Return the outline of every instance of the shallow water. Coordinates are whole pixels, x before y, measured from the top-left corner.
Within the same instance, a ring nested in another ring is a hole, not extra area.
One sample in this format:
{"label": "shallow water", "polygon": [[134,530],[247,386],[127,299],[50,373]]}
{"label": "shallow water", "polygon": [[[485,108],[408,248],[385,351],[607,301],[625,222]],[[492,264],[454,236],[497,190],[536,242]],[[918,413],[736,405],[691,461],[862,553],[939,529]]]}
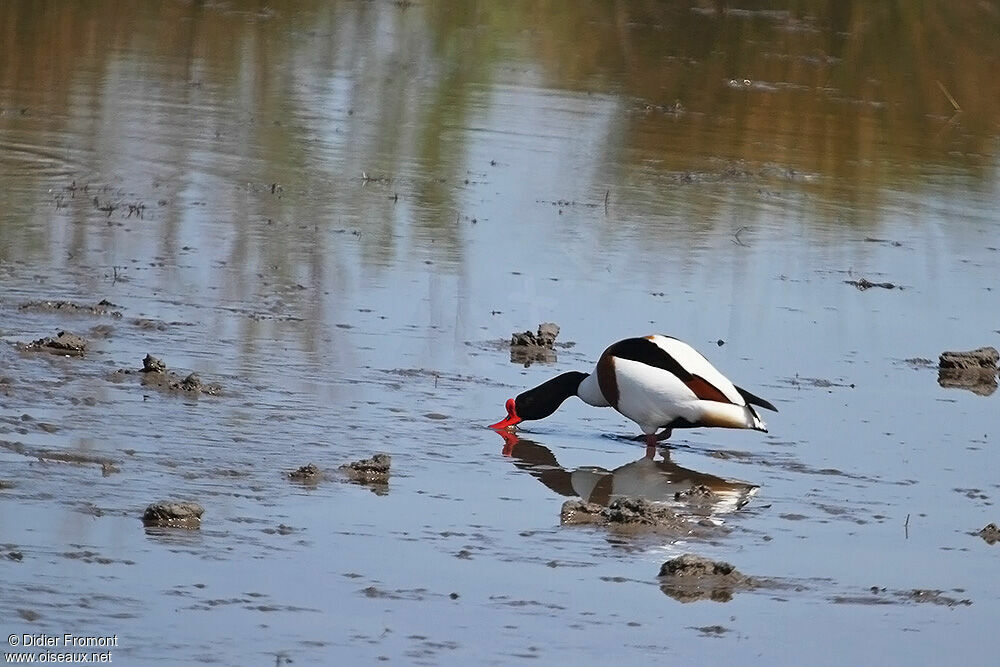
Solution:
{"label": "shallow water", "polygon": [[[739,658],[776,663],[991,662],[990,634],[1000,608],[997,549],[973,534],[997,516],[997,457],[991,448],[997,396],[939,387],[934,364],[940,351],[998,344],[1000,87],[995,46],[1000,17],[995,5],[800,3],[781,9],[713,4],[306,2],[288,10],[255,2],[5,3],[0,10],[0,529],[0,617],[9,633],[119,635],[116,663],[395,661],[404,663],[674,661]],[[656,331],[689,340],[738,383],[776,403],[769,432],[679,431],[652,471],[627,419],[574,402],[523,430],[516,444],[483,427],[503,416],[503,400],[566,369],[588,370],[609,341]],[[693,480],[731,490],[730,501],[690,508],[691,517],[716,526],[682,536],[560,525],[560,506],[570,495],[641,488],[667,502]],[[778,585],[685,604],[664,594],[656,575],[663,560],[686,551],[721,559]],[[160,392],[114,370],[139,368],[145,353],[223,387],[220,397]],[[502,341],[545,320],[562,326],[556,362],[514,365]],[[207,508],[200,531],[142,528],[142,509],[160,498],[193,499]],[[345,483],[336,467],[381,451],[393,456],[388,488]],[[15,346],[64,329],[90,339],[82,359],[22,352]],[[22,307],[40,299],[94,305],[105,298],[122,317]],[[291,483],[284,474],[312,461],[331,474],[316,486]],[[844,282],[863,278],[899,287],[859,290]]]}

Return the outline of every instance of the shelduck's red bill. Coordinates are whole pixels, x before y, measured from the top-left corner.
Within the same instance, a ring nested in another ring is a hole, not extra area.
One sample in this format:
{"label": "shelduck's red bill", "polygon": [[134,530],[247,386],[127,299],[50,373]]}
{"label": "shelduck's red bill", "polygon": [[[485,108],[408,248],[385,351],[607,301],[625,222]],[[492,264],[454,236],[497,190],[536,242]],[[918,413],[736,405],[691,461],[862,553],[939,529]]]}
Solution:
{"label": "shelduck's red bill", "polygon": [[522,421],[522,418],[517,415],[515,409],[515,400],[512,398],[507,400],[506,404],[507,416],[506,418],[494,424],[490,425],[490,428],[495,429],[512,429],[517,424]]}

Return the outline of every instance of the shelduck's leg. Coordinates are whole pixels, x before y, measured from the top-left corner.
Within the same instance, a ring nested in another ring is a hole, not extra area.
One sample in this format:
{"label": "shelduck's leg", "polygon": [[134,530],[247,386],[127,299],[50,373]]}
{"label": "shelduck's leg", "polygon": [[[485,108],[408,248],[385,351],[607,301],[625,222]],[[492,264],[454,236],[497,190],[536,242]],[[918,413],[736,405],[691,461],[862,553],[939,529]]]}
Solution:
{"label": "shelduck's leg", "polygon": [[657,443],[669,439],[672,433],[672,429],[666,428],[658,434],[648,434],[644,436],[645,441],[647,446],[646,451],[646,458],[652,459],[656,452]]}
{"label": "shelduck's leg", "polygon": [[648,434],[645,436],[646,448],[645,458],[653,459],[656,453],[657,441],[657,436],[654,434]]}
{"label": "shelduck's leg", "polygon": [[656,435],[656,440],[661,441],[666,440],[670,438],[672,434],[672,428],[666,428],[662,431]]}

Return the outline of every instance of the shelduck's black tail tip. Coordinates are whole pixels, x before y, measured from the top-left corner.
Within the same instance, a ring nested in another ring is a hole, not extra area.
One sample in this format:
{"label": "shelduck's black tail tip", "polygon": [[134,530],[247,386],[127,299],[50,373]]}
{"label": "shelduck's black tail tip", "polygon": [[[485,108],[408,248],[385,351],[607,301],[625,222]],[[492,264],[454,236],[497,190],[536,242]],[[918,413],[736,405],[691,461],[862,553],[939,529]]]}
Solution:
{"label": "shelduck's black tail tip", "polygon": [[746,390],[739,387],[736,387],[737,392],[741,395],[748,404],[754,405],[771,411],[778,412],[778,410],[772,403],[753,394]]}

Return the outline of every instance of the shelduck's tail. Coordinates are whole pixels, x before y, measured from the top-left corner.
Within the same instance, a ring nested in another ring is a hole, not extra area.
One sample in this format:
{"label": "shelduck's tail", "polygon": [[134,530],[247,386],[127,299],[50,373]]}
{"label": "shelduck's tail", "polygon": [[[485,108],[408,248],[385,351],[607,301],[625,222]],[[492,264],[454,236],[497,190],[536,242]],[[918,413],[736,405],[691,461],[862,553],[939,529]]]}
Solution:
{"label": "shelduck's tail", "polygon": [[715,427],[745,429],[750,429],[767,432],[767,425],[757,414],[750,405],[741,406],[713,401],[699,401],[702,414],[700,421],[701,425]]}
{"label": "shelduck's tail", "polygon": [[747,404],[758,406],[771,411],[778,412],[777,408],[773,404],[766,400],[759,397],[740,387],[735,387],[736,391],[743,397]]}

